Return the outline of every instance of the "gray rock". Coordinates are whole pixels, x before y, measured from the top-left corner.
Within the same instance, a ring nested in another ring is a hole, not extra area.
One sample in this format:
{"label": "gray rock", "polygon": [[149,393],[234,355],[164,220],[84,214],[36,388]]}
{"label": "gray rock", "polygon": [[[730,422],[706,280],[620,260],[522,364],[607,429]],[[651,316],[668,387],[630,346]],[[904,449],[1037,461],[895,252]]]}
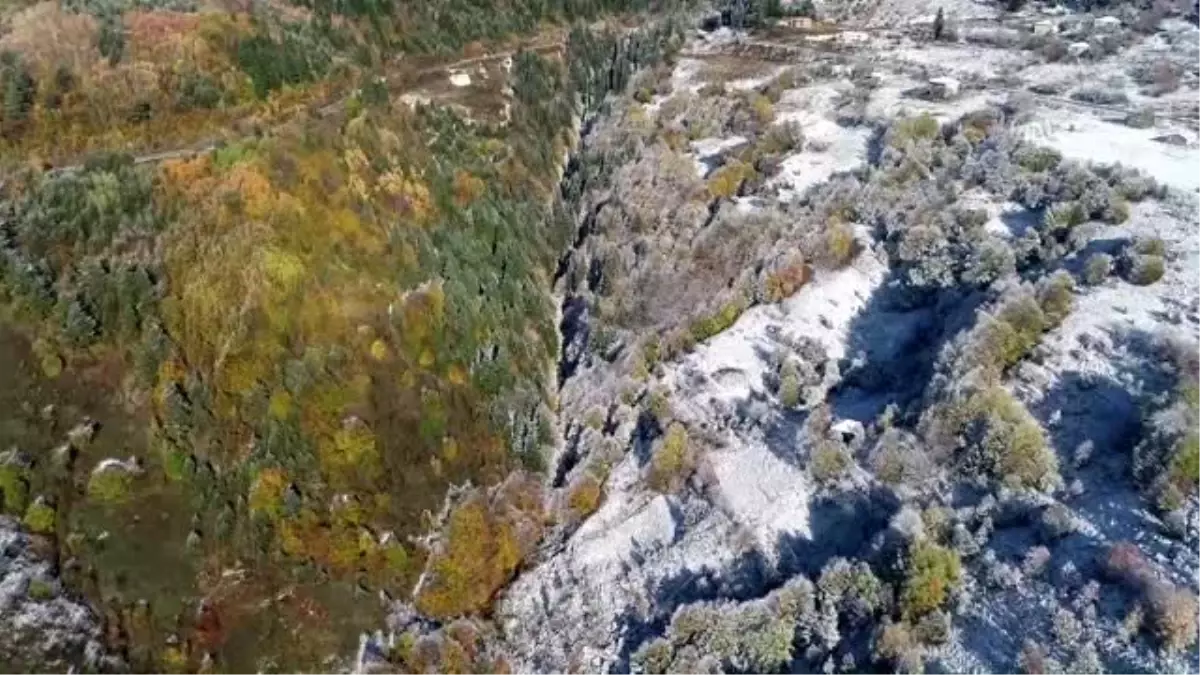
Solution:
{"label": "gray rock", "polygon": [[79,670],[125,670],[123,664],[115,657],[106,653],[102,643],[102,630],[97,616],[90,608],[60,591],[49,597],[30,597],[29,586],[35,582],[53,587],[58,585],[49,562],[38,558],[29,545],[29,540],[13,519],[0,516],[0,651],[6,668],[29,672]]}
{"label": "gray rock", "polygon": [[1155,137],[1151,140],[1164,144],[1179,147],[1187,147],[1188,143],[1187,138],[1179,134],[1169,134]]}

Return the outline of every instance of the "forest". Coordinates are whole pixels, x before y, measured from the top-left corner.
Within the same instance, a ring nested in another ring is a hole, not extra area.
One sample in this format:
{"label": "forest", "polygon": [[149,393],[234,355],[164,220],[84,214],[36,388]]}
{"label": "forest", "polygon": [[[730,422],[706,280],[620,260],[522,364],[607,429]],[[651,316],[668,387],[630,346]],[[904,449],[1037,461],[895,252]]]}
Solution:
{"label": "forest", "polygon": [[[557,180],[581,119],[592,115],[637,67],[664,58],[681,33],[670,12],[637,30],[583,21],[647,10],[647,2],[516,2],[499,14],[492,2],[319,2],[206,12],[185,3],[41,3],[16,11],[0,41],[4,103],[0,125],[7,176],[0,189],[0,301],[5,319],[3,356],[18,373],[20,446],[0,457],[2,511],[22,520],[62,564],[65,593],[83,594],[102,611],[111,667],[169,671],[310,669],[330,654],[352,654],[358,632],[379,624],[382,609],[373,598],[414,596],[418,609],[436,621],[485,611],[548,520],[536,480],[552,432],[553,370],[559,347],[550,282],[575,225],[558,204]],[[453,108],[404,104],[388,87],[368,87],[404,58],[449,59],[569,20],[575,23],[558,58],[520,50],[513,58],[508,124],[479,123]],[[436,550],[426,543],[451,485],[467,490]],[[195,147],[146,162],[144,152]],[[253,610],[260,602],[278,602],[268,617]],[[333,100],[333,114],[313,107]]]}

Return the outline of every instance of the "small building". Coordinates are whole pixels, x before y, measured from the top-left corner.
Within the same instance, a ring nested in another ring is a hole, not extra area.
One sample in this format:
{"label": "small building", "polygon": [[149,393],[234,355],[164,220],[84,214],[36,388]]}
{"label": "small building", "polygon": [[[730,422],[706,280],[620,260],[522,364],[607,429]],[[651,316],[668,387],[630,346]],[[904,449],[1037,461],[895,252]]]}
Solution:
{"label": "small building", "polygon": [[1033,34],[1036,36],[1049,36],[1057,33],[1057,26],[1053,21],[1046,20],[1036,22],[1033,26]]}
{"label": "small building", "polygon": [[1121,27],[1122,23],[1120,19],[1114,16],[1105,16],[1095,20],[1094,23],[1095,28],[1099,31],[1106,32],[1111,32],[1115,31]]}
{"label": "small building", "polygon": [[468,73],[460,71],[451,71],[449,78],[451,84],[456,87],[465,87],[470,85],[472,81],[470,76]]}
{"label": "small building", "polygon": [[1068,54],[1073,57],[1078,58],[1086,54],[1090,51],[1090,45],[1086,42],[1074,42],[1068,45],[1067,50]]}

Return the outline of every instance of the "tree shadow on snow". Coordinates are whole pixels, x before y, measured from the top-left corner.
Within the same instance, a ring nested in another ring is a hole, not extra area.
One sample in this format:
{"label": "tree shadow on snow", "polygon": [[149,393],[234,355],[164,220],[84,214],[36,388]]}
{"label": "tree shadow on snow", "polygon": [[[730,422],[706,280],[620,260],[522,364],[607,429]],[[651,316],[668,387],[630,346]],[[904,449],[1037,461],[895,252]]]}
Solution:
{"label": "tree shadow on snow", "polygon": [[648,617],[634,607],[627,608],[619,620],[624,641],[613,672],[629,672],[632,655],[643,643],[664,634],[676,609],[696,602],[725,600],[741,602],[763,597],[798,574],[804,574],[814,581],[829,561],[836,557],[867,558],[877,538],[887,527],[899,504],[889,490],[873,490],[869,492],[844,492],[822,498],[812,504],[809,521],[811,537],[787,534],[778,537],[773,557],[755,549],[745,552],[729,566],[719,569],[707,567],[682,570],[658,581],[651,591],[654,613]]}
{"label": "tree shadow on snow", "polygon": [[832,393],[831,402],[835,418],[856,420],[866,424],[873,420],[892,402],[902,407],[921,396],[931,376],[938,353],[945,343],[974,323],[975,311],[987,297],[983,292],[955,288],[943,289],[917,297],[904,286],[900,271],[893,269],[886,280],[874,292],[863,309],[851,322],[842,381]]}

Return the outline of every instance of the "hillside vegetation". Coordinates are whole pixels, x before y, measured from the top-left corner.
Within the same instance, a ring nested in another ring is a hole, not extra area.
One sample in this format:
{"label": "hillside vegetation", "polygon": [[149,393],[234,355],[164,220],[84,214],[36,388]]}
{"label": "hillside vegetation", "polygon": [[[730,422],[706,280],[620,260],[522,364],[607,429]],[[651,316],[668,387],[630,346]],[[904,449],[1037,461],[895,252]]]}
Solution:
{"label": "hillside vegetation", "polygon": [[[430,563],[417,605],[436,618],[483,611],[537,536],[523,530],[522,550],[507,548],[508,516],[470,514],[487,489],[522,467],[539,472],[551,436],[552,376],[558,341],[550,283],[574,225],[555,210],[555,184],[579,122],[640,62],[656,61],[675,41],[675,25],[661,19],[634,33],[617,24],[555,28],[552,24],[649,9],[641,3],[515,3],[506,10],[471,2],[239,7],[45,3],[11,9],[2,38],[3,155],[8,161],[0,218],[4,362],[16,372],[0,467],[3,511],[25,522],[62,562],[69,592],[86,595],[106,621],[111,657],[135,669],[310,669],[353,653],[357,634],[382,618],[376,595],[406,597]],[[405,102],[405,75],[490,52],[513,55],[502,101],[511,110],[503,123],[474,121],[470,109]],[[445,548],[427,538],[451,485],[477,486],[447,523]],[[557,55],[509,49],[503,42],[540,31],[563,42]],[[541,520],[542,498],[535,489],[518,504]],[[496,565],[485,575],[459,565]]]}

